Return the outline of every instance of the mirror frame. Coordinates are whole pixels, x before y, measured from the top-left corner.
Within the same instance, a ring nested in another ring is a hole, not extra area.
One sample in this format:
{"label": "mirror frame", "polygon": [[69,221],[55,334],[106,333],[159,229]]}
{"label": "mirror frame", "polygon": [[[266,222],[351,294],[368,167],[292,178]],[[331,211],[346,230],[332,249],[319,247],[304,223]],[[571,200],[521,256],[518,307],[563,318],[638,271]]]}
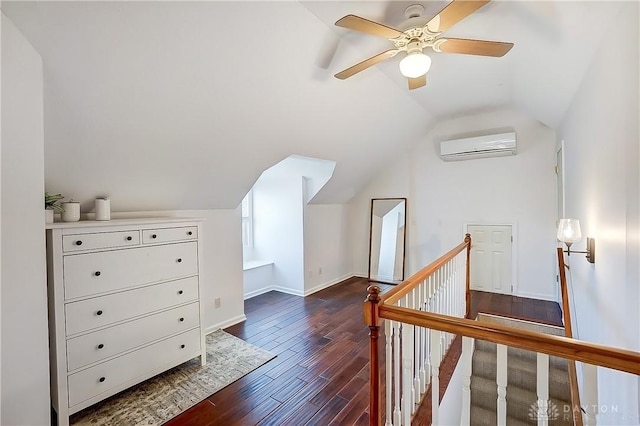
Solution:
{"label": "mirror frame", "polygon": [[[389,198],[371,198],[370,213],[369,253],[368,270],[368,280],[372,282],[377,282],[391,284],[398,284],[405,280],[405,267],[407,223],[406,219],[407,217],[407,198],[395,197]],[[402,237],[403,239],[402,245],[401,266],[401,276],[400,280],[393,280],[389,281],[380,279],[377,277],[372,277],[372,263],[373,241],[374,206],[376,201],[392,201],[394,200],[404,204],[404,224]]]}

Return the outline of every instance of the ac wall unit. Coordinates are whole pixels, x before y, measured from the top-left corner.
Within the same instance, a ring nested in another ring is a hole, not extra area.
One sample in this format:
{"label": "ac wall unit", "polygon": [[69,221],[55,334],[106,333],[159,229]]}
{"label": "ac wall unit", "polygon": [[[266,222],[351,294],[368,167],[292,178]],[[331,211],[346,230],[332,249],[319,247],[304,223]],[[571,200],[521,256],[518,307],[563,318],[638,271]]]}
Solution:
{"label": "ac wall unit", "polygon": [[440,144],[440,157],[445,161],[463,160],[477,158],[504,156],[516,154],[516,132],[505,133],[488,135],[459,139],[443,141]]}

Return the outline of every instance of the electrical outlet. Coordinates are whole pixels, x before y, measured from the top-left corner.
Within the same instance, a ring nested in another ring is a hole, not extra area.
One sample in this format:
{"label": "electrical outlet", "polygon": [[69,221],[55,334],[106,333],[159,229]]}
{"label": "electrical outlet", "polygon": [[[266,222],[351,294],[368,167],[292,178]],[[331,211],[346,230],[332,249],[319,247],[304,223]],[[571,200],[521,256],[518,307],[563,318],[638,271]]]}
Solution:
{"label": "electrical outlet", "polygon": [[219,297],[214,299],[214,307],[216,308],[220,308],[221,306],[221,298]]}

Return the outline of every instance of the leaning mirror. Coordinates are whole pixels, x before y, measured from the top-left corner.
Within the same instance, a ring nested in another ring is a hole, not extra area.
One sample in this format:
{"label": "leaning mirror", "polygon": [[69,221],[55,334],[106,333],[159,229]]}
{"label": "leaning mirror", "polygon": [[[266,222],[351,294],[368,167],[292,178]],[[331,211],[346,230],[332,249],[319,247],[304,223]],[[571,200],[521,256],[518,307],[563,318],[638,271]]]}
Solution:
{"label": "leaning mirror", "polygon": [[369,258],[369,280],[373,281],[397,284],[404,280],[404,270],[406,227],[406,198],[381,198],[383,199],[371,199],[370,243]]}

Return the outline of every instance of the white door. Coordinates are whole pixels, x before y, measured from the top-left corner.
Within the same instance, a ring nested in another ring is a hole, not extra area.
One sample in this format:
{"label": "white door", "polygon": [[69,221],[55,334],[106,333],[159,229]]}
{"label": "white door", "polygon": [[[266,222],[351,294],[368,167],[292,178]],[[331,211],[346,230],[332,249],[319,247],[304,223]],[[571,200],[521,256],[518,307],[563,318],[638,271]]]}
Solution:
{"label": "white door", "polygon": [[468,225],[467,232],[471,234],[472,242],[470,265],[471,264],[470,289],[505,294],[512,294],[512,225]]}

